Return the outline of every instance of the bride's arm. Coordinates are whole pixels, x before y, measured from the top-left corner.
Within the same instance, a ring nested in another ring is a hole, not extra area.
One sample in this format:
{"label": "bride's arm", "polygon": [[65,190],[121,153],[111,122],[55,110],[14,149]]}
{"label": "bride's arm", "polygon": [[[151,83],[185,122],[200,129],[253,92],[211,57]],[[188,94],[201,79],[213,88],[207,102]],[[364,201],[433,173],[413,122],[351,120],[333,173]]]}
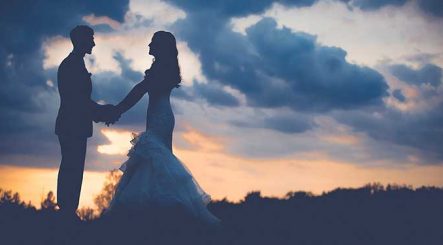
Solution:
{"label": "bride's arm", "polygon": [[120,114],[124,113],[135,105],[144,95],[147,92],[149,84],[150,79],[145,79],[136,85],[135,85],[125,98],[116,106],[116,108],[119,114]]}

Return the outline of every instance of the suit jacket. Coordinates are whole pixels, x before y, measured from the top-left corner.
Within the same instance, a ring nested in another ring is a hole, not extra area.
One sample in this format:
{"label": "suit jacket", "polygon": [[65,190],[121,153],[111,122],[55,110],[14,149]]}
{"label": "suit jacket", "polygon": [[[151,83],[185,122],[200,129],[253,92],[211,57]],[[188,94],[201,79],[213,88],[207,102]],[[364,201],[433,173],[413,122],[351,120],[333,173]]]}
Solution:
{"label": "suit jacket", "polygon": [[97,121],[98,112],[101,106],[91,99],[92,88],[91,75],[86,68],[84,63],[83,56],[71,52],[62,62],[59,67],[57,75],[58,83],[58,87],[60,98],[60,105],[56,121],[55,129],[55,133],[60,136],[83,137],[91,137],[93,132],[92,125],[93,120]]}

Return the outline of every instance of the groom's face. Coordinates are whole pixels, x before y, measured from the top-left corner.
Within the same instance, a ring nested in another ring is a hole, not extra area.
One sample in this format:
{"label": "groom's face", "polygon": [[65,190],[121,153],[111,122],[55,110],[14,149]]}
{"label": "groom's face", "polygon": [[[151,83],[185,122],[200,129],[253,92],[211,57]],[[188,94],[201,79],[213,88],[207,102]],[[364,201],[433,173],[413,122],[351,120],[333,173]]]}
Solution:
{"label": "groom's face", "polygon": [[92,48],[95,46],[94,37],[93,35],[86,34],[88,35],[84,35],[75,42],[74,45],[77,50],[84,53],[91,54],[92,52]]}
{"label": "groom's face", "polygon": [[91,54],[92,52],[92,48],[95,46],[94,37],[93,35],[89,35],[85,37],[84,43],[85,53]]}

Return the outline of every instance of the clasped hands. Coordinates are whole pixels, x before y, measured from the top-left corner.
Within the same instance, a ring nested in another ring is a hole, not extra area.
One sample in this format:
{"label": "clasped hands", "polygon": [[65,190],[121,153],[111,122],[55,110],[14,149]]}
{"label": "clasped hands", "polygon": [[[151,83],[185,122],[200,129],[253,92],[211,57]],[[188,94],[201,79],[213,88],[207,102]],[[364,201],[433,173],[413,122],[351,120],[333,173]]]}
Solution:
{"label": "clasped hands", "polygon": [[117,120],[118,121],[121,115],[121,114],[115,105],[108,104],[106,105],[101,106],[96,116],[96,122],[104,122],[108,127],[110,124],[114,124]]}

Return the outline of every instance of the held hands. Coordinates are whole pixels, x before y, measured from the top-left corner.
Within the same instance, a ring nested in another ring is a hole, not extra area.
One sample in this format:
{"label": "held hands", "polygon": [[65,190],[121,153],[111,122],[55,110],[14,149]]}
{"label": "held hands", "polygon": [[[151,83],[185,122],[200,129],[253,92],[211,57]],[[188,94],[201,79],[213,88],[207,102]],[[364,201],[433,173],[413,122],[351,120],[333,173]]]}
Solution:
{"label": "held hands", "polygon": [[116,106],[108,104],[103,106],[102,107],[99,112],[99,117],[98,121],[103,122],[109,127],[110,124],[114,124],[117,120],[118,121],[121,115]]}

